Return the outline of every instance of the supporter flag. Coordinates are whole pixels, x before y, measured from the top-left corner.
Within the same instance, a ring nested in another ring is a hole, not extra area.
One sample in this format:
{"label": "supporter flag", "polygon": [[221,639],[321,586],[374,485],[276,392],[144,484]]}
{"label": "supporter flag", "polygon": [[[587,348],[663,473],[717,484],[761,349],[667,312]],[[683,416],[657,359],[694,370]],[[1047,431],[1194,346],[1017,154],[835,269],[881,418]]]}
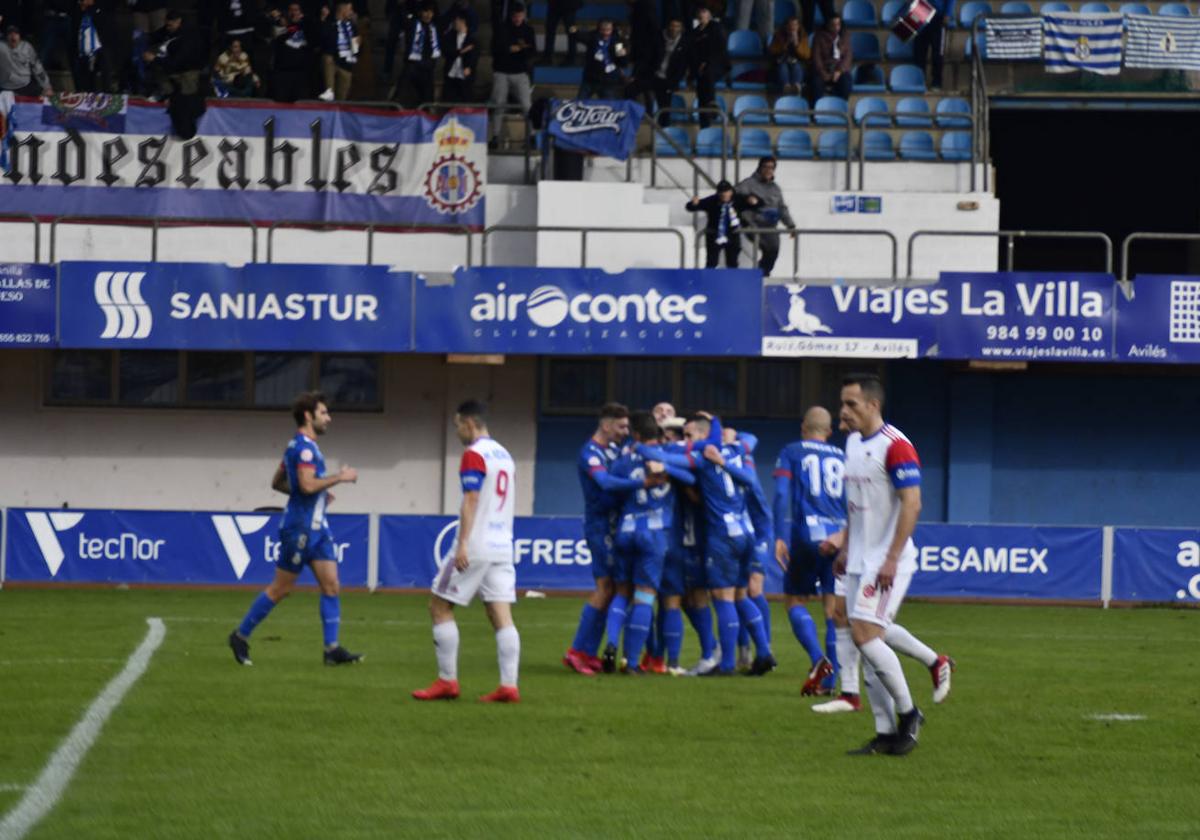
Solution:
{"label": "supporter flag", "polygon": [[0,171],[8,171],[8,135],[11,129],[11,115],[15,101],[15,95],[10,91],[0,89]]}
{"label": "supporter flag", "polygon": [[1125,66],[1140,68],[1162,68],[1186,70],[1200,70],[1200,18],[1189,18],[1169,16],[1137,15],[1126,15],[1125,21],[1127,36],[1125,50]]}
{"label": "supporter flag", "polygon": [[1118,74],[1121,66],[1122,48],[1122,14],[1097,14],[1057,13],[1044,15],[1044,46],[1045,68],[1047,72],[1060,73],[1082,70],[1105,75]]}
{"label": "supporter flag", "polygon": [[1042,58],[1042,46],[1043,34],[1041,17],[988,18],[984,21],[986,33],[986,58],[994,60],[1007,60],[1038,59]]}
{"label": "supporter flag", "polygon": [[547,131],[558,147],[626,160],[635,148],[638,129],[645,114],[645,109],[638,103],[628,100],[551,100]]}

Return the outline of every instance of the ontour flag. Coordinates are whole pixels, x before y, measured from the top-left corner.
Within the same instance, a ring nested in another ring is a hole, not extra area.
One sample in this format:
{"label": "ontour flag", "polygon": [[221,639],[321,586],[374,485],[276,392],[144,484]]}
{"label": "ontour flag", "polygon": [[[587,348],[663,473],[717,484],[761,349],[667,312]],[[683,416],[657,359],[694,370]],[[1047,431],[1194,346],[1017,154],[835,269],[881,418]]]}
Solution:
{"label": "ontour flag", "polygon": [[1200,70],[1200,18],[1188,18],[1169,16],[1127,15],[1125,19],[1127,35],[1125,50],[1125,63],[1127,67]]}
{"label": "ontour flag", "polygon": [[1120,72],[1122,53],[1122,16],[1118,14],[1094,14],[1058,13],[1044,15],[1044,46],[1045,66],[1046,72],[1063,73],[1084,70],[1099,74],[1114,75]]}
{"label": "ontour flag", "polygon": [[1042,44],[1043,36],[1042,17],[1030,17],[1013,18],[985,18],[986,40],[986,58],[994,60],[1040,59],[1042,55]]}

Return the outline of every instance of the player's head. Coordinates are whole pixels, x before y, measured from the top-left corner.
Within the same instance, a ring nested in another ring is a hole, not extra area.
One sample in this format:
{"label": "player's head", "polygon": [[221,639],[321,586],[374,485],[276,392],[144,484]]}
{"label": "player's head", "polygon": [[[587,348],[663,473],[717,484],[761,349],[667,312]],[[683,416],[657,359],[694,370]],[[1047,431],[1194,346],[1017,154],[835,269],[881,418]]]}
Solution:
{"label": "player's head", "polygon": [[676,417],[676,412],[674,406],[669,402],[664,401],[657,404],[653,407],[652,412],[653,416],[657,423],[661,426],[667,421]]}
{"label": "player's head", "polygon": [[882,409],[884,402],[884,390],[880,379],[875,374],[854,374],[844,378],[841,393],[841,401],[840,418],[851,431],[872,431],[881,423]]}
{"label": "player's head", "polygon": [[722,443],[729,445],[734,444],[737,440],[737,430],[728,426],[722,427]]}
{"label": "player's head", "polygon": [[630,418],[631,431],[636,440],[641,443],[658,442],[661,437],[661,430],[653,414],[645,411],[633,412]]}
{"label": "player's head", "polygon": [[678,417],[672,417],[662,422],[661,427],[664,440],[668,442],[678,442],[683,440],[684,436],[683,430],[686,422],[684,418]]}
{"label": "player's head", "polygon": [[318,391],[306,391],[297,396],[292,405],[292,414],[299,429],[306,430],[311,429],[315,434],[320,435],[326,432],[331,421],[331,417],[328,408],[327,399],[323,393]]}
{"label": "player's head", "polygon": [[165,17],[165,28],[168,33],[173,34],[179,31],[183,24],[183,17],[181,12],[172,8],[167,13]]}
{"label": "player's head", "polygon": [[630,429],[629,409],[621,403],[610,402],[601,407],[599,418],[599,431],[608,443],[619,443],[628,437]]}
{"label": "player's head", "polygon": [[483,402],[471,399],[461,403],[456,410],[454,421],[456,433],[462,445],[468,446],[487,433],[487,407]]}
{"label": "player's head", "polygon": [[803,439],[826,441],[832,432],[832,419],[828,410],[821,406],[812,406],[805,413],[801,430]]}
{"label": "player's head", "polygon": [[707,439],[711,431],[711,420],[707,416],[700,414],[694,414],[688,418],[684,428],[684,435],[687,440],[697,444]]}

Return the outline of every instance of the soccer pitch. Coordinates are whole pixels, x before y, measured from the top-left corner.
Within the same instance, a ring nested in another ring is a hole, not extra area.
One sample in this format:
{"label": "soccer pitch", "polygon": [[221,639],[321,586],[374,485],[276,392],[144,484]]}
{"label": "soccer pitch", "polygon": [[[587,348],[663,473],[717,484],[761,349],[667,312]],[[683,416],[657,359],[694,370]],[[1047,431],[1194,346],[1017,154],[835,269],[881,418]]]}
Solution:
{"label": "soccer pitch", "polygon": [[[299,592],[273,613],[252,638],[253,668],[236,666],[224,640],[253,597],[253,592],[6,589],[0,595],[0,819],[14,807],[83,713],[146,636],[149,615],[165,619],[166,639],[99,735],[57,805],[29,834],[29,838],[622,837],[1107,837],[1200,835],[1198,780],[1200,612],[905,604],[903,624],[960,663],[947,703],[933,707],[928,672],[910,660],[904,666],[926,718],[919,748],[907,758],[843,755],[871,737],[870,713],[819,717],[798,694],[807,664],[777,602],[772,622],[779,670],[763,678],[580,677],[558,661],[578,619],[579,599],[522,600],[514,612],[522,636],[521,705],[488,707],[473,700],[497,684],[494,641],[481,607],[460,611],[462,700],[422,705],[408,696],[436,676],[424,596],[344,595],[342,635],[346,646],[367,656],[358,667],[322,667],[316,593]],[[1124,722],[1095,718],[1114,714],[1145,716]],[[689,629],[685,660],[697,654]]]}

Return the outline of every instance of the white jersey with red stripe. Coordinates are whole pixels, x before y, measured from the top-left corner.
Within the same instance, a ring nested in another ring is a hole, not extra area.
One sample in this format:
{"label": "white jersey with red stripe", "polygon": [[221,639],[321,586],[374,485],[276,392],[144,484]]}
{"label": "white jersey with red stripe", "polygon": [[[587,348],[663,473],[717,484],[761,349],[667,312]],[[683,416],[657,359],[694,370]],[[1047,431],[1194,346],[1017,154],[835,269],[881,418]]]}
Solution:
{"label": "white jersey with red stripe", "polygon": [[463,454],[460,467],[460,478],[463,492],[478,492],[479,498],[471,533],[465,535],[460,532],[458,540],[466,540],[467,560],[496,563],[512,563],[514,559],[513,546],[513,527],[515,500],[515,467],[512,457],[504,447],[490,437],[482,437],[469,446]]}
{"label": "white jersey with red stripe", "polygon": [[[921,474],[919,458],[910,441],[895,427],[886,424],[868,438],[857,432],[849,434],[846,445],[845,482],[848,523],[847,572],[854,575],[872,575],[884,562],[896,532],[901,508],[899,489],[920,485]],[[917,550],[910,536],[901,553],[897,571],[911,573],[916,571]]]}

